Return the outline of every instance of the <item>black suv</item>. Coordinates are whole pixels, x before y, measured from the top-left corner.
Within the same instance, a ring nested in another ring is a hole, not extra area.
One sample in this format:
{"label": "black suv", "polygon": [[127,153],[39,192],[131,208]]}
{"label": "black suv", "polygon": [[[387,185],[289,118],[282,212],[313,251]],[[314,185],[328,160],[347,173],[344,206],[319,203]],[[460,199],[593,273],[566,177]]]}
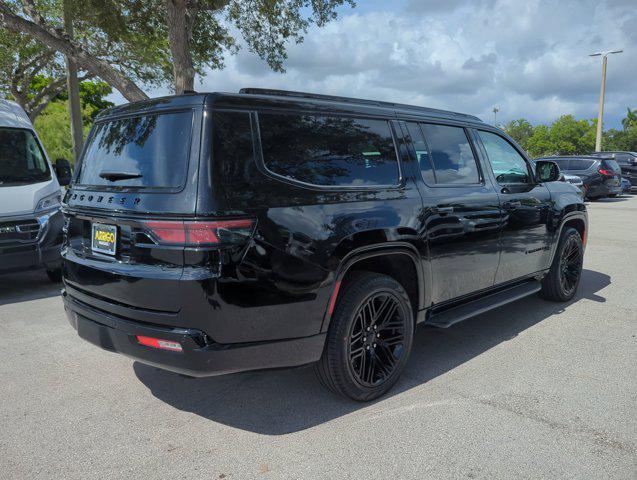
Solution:
{"label": "black suv", "polygon": [[621,170],[619,164],[612,158],[601,158],[592,155],[588,156],[573,156],[551,157],[543,157],[538,160],[551,160],[557,164],[562,172],[580,177],[583,183],[585,198],[595,200],[606,197],[615,197],[622,194],[621,179]]}
{"label": "black suv", "polygon": [[579,282],[587,229],[587,213],[577,188],[557,180],[560,172],[553,162],[532,162],[507,135],[469,115],[390,103],[246,88],[238,94],[194,94],[156,99],[112,108],[98,118],[91,131],[72,186],[65,197],[64,302],[70,322],[81,337],[101,347],[165,369],[192,376],[207,376],[232,372],[315,363],[319,378],[329,389],[357,400],[371,400],[388,391],[408,361],[417,322],[441,328],[538,291],[551,300],[566,301],[574,296]]}
{"label": "black suv", "polygon": [[629,181],[632,189],[637,188],[637,152],[617,151],[610,152],[597,152],[590,155],[599,157],[612,158],[617,162],[621,169],[622,177]]}

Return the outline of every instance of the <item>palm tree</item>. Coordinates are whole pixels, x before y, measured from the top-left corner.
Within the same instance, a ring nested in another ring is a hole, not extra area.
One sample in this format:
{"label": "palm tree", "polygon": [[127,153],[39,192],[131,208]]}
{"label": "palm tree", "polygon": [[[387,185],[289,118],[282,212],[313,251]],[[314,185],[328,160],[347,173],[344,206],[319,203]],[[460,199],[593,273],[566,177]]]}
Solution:
{"label": "palm tree", "polygon": [[629,108],[627,108],[627,113],[626,117],[622,120],[622,125],[624,130],[628,130],[631,126],[636,125],[637,125],[637,109],[632,110]]}

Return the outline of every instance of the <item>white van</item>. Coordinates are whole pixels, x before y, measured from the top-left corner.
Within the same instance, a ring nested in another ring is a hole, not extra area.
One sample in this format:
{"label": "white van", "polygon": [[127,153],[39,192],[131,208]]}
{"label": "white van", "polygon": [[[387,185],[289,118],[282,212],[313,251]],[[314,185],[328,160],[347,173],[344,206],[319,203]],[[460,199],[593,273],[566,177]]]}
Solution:
{"label": "white van", "polygon": [[60,210],[63,193],[61,186],[68,185],[71,179],[71,171],[69,162],[65,160],[58,160],[53,168],[28,117],[18,104],[7,100],[0,100],[0,273],[37,268],[45,268],[52,282],[61,279],[61,255],[63,217]]}

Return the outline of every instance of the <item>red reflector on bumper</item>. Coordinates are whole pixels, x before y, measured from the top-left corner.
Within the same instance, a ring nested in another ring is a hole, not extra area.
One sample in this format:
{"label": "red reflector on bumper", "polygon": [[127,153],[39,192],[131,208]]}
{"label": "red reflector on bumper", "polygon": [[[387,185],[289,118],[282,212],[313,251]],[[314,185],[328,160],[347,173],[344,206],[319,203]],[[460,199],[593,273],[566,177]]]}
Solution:
{"label": "red reflector on bumper", "polygon": [[181,352],[183,350],[181,344],[177,342],[137,335],[136,338],[139,344],[150,347],[154,348],[167,350],[172,351],[177,351]]}

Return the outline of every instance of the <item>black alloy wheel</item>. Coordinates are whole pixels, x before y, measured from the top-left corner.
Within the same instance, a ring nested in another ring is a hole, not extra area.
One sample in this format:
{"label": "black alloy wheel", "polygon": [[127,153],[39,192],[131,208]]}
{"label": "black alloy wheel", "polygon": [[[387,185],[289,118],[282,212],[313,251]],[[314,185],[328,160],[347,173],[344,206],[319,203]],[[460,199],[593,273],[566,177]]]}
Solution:
{"label": "black alloy wheel", "polygon": [[351,326],[351,332],[349,336],[349,355],[352,372],[359,383],[364,386],[372,387],[385,381],[394,371],[404,351],[405,333],[405,318],[398,299],[392,293],[382,292],[373,295],[360,307]]}
{"label": "black alloy wheel", "polygon": [[358,271],[347,275],[343,282],[330,323],[322,357],[314,367],[320,382],[333,392],[358,401],[368,401],[379,397],[389,390],[399,377],[407,362],[413,341],[414,327],[414,315],[410,299],[402,285],[393,278],[386,275],[369,272]]}
{"label": "black alloy wheel", "polygon": [[548,273],[542,281],[542,288],[540,295],[546,299],[561,302],[567,301],[573,298],[578,288],[582,273],[583,259],[583,248],[582,239],[579,232],[575,229],[571,227],[565,227],[562,232],[554,258],[550,269]]}
{"label": "black alloy wheel", "polygon": [[566,239],[563,247],[560,262],[560,285],[565,296],[572,296],[578,285],[580,279],[582,266],[582,254],[581,243],[576,236],[572,235]]}

